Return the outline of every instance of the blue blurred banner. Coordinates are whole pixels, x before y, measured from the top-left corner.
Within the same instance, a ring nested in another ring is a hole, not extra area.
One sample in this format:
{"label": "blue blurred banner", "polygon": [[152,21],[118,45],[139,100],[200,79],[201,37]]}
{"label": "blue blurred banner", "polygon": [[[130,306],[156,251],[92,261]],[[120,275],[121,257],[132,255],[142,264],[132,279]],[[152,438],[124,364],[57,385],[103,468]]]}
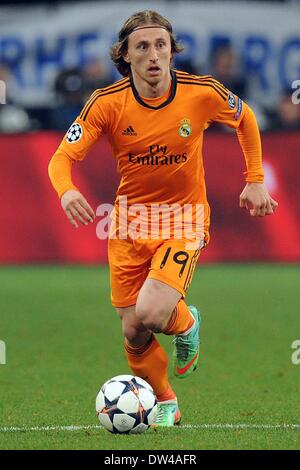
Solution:
{"label": "blue blurred banner", "polygon": [[83,65],[98,58],[109,62],[109,49],[123,23],[132,13],[147,8],[156,10],[170,20],[178,37],[185,46],[185,51],[179,56],[177,64],[179,68],[182,61],[195,63],[203,72],[207,74],[207,63],[212,52],[219,44],[232,45],[242,57],[241,65],[242,71],[251,81],[250,97],[255,95],[264,104],[271,107],[280,91],[290,88],[293,81],[300,78],[300,9],[293,5],[227,2],[142,2],[77,2],[73,3],[60,3],[50,6],[0,7],[1,28],[0,37],[0,61],[8,65],[13,74],[14,86],[13,94],[17,101],[25,106],[35,105],[43,105],[53,98],[51,88],[54,78],[59,70]]}

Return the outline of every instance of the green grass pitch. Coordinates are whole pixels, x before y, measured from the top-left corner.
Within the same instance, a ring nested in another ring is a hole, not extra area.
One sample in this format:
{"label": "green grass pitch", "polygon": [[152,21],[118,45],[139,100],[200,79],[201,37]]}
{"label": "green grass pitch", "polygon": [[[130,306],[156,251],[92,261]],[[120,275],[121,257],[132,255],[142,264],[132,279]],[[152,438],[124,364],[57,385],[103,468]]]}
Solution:
{"label": "green grass pitch", "polygon": [[[198,265],[187,299],[201,309],[203,320],[201,331],[202,345],[198,369],[186,380],[170,379],[177,393],[183,417],[182,426],[155,431],[151,429],[142,435],[112,435],[103,429],[96,429],[95,398],[101,383],[116,375],[129,372],[123,352],[120,322],[110,304],[108,271],[106,267],[59,266],[5,267],[0,268],[0,339],[6,342],[7,364],[0,366],[0,449],[164,449],[168,450],[221,449],[300,449],[300,427],[290,427],[300,423],[300,365],[293,365],[291,361],[293,340],[300,339],[299,316],[299,289],[300,267],[296,265]],[[171,338],[159,336],[170,354],[172,349]],[[65,426],[81,426],[76,430],[66,429]],[[48,426],[56,426],[51,430],[44,430]]]}

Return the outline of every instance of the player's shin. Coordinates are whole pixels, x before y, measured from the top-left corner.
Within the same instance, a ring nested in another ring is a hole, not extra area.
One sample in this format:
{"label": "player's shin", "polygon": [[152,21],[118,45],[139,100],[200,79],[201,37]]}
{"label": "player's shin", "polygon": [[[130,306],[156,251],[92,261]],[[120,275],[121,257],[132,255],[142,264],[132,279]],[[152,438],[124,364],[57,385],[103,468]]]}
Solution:
{"label": "player's shin", "polygon": [[138,347],[131,345],[127,339],[124,340],[125,352],[129,366],[133,373],[133,374],[142,378],[148,382],[152,387],[158,399],[165,396],[167,394],[170,399],[175,398],[175,394],[172,390],[169,383],[167,370],[168,366],[168,356],[154,335],[153,333],[146,344]]}

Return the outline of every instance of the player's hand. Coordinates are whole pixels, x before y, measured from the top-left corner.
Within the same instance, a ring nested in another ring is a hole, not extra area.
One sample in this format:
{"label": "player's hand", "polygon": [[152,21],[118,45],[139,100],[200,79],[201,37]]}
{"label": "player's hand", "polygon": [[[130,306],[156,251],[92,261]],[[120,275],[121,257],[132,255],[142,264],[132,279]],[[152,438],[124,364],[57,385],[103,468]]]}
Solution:
{"label": "player's hand", "polygon": [[266,187],[264,183],[247,183],[245,187],[240,196],[240,207],[243,208],[249,209],[251,216],[258,216],[262,217],[266,215],[270,215],[274,213],[278,205],[278,204],[275,200],[271,198]]}
{"label": "player's hand", "polygon": [[95,218],[95,214],[93,210],[86,200],[80,192],[76,190],[68,190],[62,195],[61,199],[61,203],[62,207],[66,214],[71,224],[76,228],[78,228],[78,222],[84,225],[88,225],[88,223],[92,223]]}

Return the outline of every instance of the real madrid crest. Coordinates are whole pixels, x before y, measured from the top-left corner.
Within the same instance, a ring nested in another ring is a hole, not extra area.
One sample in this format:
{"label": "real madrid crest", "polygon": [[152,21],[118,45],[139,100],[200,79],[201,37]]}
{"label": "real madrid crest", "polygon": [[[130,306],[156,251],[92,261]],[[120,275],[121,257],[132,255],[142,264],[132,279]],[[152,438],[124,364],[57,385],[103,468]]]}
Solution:
{"label": "real madrid crest", "polygon": [[191,121],[188,119],[184,119],[180,121],[180,126],[178,132],[180,136],[185,138],[190,136],[192,134],[192,130]]}

